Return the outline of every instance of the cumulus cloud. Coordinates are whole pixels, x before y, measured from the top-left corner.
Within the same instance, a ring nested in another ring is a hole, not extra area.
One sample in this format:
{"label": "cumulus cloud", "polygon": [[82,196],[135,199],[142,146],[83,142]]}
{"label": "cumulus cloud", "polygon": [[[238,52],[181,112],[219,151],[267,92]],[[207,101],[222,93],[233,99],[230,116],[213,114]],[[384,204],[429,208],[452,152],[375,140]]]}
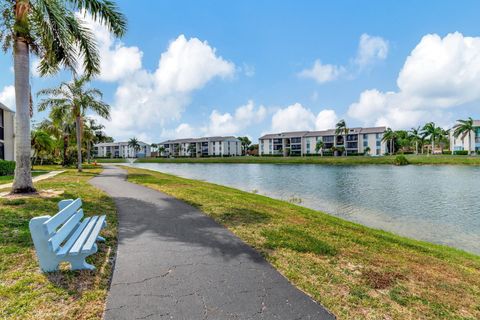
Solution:
{"label": "cumulus cloud", "polygon": [[300,103],[296,103],[276,111],[272,117],[272,121],[271,128],[272,132],[296,131],[313,130],[321,130],[330,129],[334,127],[338,119],[338,118],[334,110],[326,109],[321,111],[316,115],[309,109],[304,107]]}
{"label": "cumulus cloud", "polygon": [[16,109],[15,98],[15,89],[13,85],[8,85],[10,86],[5,86],[0,93],[0,103],[2,103],[9,108],[9,109],[14,110]]}
{"label": "cumulus cloud", "polygon": [[365,33],[361,35],[357,52],[356,57],[351,60],[349,65],[345,66],[329,64],[323,64],[320,60],[316,60],[311,68],[303,69],[298,75],[299,77],[314,79],[318,84],[322,84],[336,80],[344,76],[354,77],[353,73],[357,71],[362,71],[365,67],[373,64],[377,61],[386,59],[388,54],[389,46],[388,41],[378,36],[372,36]]}
{"label": "cumulus cloud", "polygon": [[335,80],[339,78],[345,72],[345,68],[341,66],[338,66],[330,64],[322,64],[320,60],[316,60],[311,68],[302,70],[298,75],[303,78],[309,78],[314,80],[318,83],[321,84]]}
{"label": "cumulus cloud", "polygon": [[480,37],[465,37],[460,33],[456,32],[447,35],[443,38],[435,34],[431,34],[424,36],[408,57],[397,79],[398,90],[394,92],[383,92],[373,89],[362,92],[358,101],[350,105],[348,113],[351,117],[362,121],[366,124],[388,125],[398,128],[404,128],[416,125],[424,121],[437,121],[441,124],[447,124],[451,121],[447,109],[480,100],[480,92],[477,88],[480,81]]}
{"label": "cumulus cloud", "polygon": [[170,121],[180,119],[182,113],[190,102],[191,93],[201,88],[214,78],[225,78],[233,75],[235,70],[234,64],[217,55],[216,50],[207,43],[196,38],[187,39],[183,34],[170,43],[166,51],[161,54],[157,69],[153,72],[140,68],[124,69],[124,71],[110,78],[102,77],[106,80],[120,77],[111,114],[112,118],[111,122],[105,123],[108,131],[114,136],[124,139],[139,132],[147,132]]}
{"label": "cumulus cloud", "polygon": [[388,54],[389,46],[388,41],[378,36],[372,36],[365,33],[361,35],[358,49],[356,58],[354,59],[355,63],[361,67],[364,67],[373,63],[378,60],[385,60]]}
{"label": "cumulus cloud", "polygon": [[195,128],[194,128],[190,125],[186,123],[182,123],[173,129],[163,129],[161,135],[164,138],[169,139],[173,139],[190,138],[195,137]]}
{"label": "cumulus cloud", "polygon": [[111,82],[120,80],[135,73],[135,71],[140,70],[142,66],[142,59],[143,53],[137,46],[127,46],[122,42],[118,40],[115,40],[111,34],[103,25],[96,21],[89,15],[78,13],[78,14],[85,22],[95,36],[97,41],[101,65],[101,72],[98,78],[99,80]]}

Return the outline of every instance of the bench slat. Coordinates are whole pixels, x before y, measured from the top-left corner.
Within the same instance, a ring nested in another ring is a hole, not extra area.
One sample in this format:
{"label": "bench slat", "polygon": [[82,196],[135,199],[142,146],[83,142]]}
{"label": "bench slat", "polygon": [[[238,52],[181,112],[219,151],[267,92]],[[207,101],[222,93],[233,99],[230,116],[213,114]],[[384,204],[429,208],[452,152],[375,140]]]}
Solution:
{"label": "bench slat", "polygon": [[53,216],[43,223],[46,228],[48,236],[49,235],[53,233],[57,228],[67,220],[81,208],[82,204],[81,199],[79,198],[75,200],[70,204]]}
{"label": "bench slat", "polygon": [[71,233],[78,224],[83,216],[83,211],[81,208],[80,210],[72,216],[70,218],[65,224],[63,224],[61,228],[49,239],[49,243],[53,251],[56,252],[58,249],[60,245]]}
{"label": "bench slat", "polygon": [[57,253],[57,255],[63,255],[67,254],[78,238],[87,225],[90,220],[90,217],[86,217],[82,222],[77,228],[75,231],[66,243],[60,249]]}
{"label": "bench slat", "polygon": [[82,252],[86,252],[91,250],[96,241],[97,237],[104,225],[106,216],[102,215],[103,216],[100,216],[95,225],[89,237],[82,248]]}
{"label": "bench slat", "polygon": [[95,225],[97,220],[98,220],[98,216],[92,216],[90,220],[85,228],[80,235],[75,243],[72,247],[69,252],[69,254],[75,255],[79,253],[83,245],[84,244]]}

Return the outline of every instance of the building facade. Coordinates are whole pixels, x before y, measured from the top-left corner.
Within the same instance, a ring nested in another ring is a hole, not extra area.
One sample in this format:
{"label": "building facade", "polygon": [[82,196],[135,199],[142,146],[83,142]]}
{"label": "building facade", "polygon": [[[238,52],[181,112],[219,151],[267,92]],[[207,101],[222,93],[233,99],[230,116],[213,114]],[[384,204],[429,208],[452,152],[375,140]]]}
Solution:
{"label": "building facade", "polygon": [[206,137],[198,138],[178,139],[165,141],[158,144],[161,156],[184,157],[220,156],[237,156],[241,155],[241,141],[232,136],[220,137]]}
{"label": "building facade", "polygon": [[466,135],[463,140],[460,135],[458,138],[454,138],[453,130],[450,130],[450,151],[454,152],[455,151],[465,151],[476,152],[480,151],[480,120],[473,120],[474,129],[470,133]]}
{"label": "building facade", "polygon": [[[322,131],[309,131],[287,132],[271,134],[267,134],[259,138],[259,155],[279,155],[286,156],[288,155],[295,156],[320,154],[320,152],[342,147],[350,154],[357,154],[384,155],[387,151],[386,143],[382,141],[383,135],[386,129],[385,127],[373,127],[371,128],[350,128],[347,135],[336,135],[335,129],[331,129]],[[317,151],[316,146],[318,141],[322,141],[324,145],[322,150]]]}
{"label": "building facade", "polygon": [[128,145],[128,142],[122,142],[102,143],[94,145],[94,156],[101,158],[143,158],[151,156],[151,148],[149,144],[139,141],[138,143],[141,149],[137,150]]}
{"label": "building facade", "polygon": [[0,160],[7,160],[14,161],[14,157],[15,153],[14,148],[14,121],[15,113],[0,102]]}

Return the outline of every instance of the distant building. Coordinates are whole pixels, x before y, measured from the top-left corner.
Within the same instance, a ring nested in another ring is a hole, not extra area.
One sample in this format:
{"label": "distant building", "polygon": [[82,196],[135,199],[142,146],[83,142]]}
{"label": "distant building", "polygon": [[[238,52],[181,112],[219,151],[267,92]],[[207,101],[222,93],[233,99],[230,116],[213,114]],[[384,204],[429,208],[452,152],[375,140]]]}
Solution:
{"label": "distant building", "polygon": [[161,156],[180,156],[191,157],[214,156],[237,156],[241,155],[241,141],[232,136],[223,137],[219,136],[217,137],[209,137],[168,140],[158,144],[159,149],[162,150]]}
{"label": "distant building", "polygon": [[151,156],[151,148],[149,144],[139,141],[140,150],[135,150],[127,144],[129,142],[119,142],[105,143],[101,143],[94,145],[94,156],[101,158],[143,158]]}
{"label": "distant building", "polygon": [[14,119],[15,113],[4,105],[5,104],[0,103],[0,160],[9,160],[13,161],[14,159]]}
{"label": "distant building", "polygon": [[465,151],[470,150],[471,152],[475,152],[480,151],[480,120],[473,120],[474,130],[470,132],[471,140],[468,133],[462,141],[461,135],[457,138],[454,137],[454,130],[450,130],[450,151]]}
{"label": "distant building", "polygon": [[281,155],[285,156],[290,155],[295,156],[317,154],[316,147],[317,141],[321,140],[324,144],[323,151],[326,151],[330,149],[344,147],[349,154],[363,154],[368,149],[370,155],[384,155],[387,151],[386,143],[382,141],[383,135],[386,129],[385,127],[374,127],[372,128],[350,128],[345,140],[345,136],[342,134],[336,135],[335,129],[331,129],[322,131],[309,131],[287,132],[271,134],[267,134],[259,138],[259,155]]}

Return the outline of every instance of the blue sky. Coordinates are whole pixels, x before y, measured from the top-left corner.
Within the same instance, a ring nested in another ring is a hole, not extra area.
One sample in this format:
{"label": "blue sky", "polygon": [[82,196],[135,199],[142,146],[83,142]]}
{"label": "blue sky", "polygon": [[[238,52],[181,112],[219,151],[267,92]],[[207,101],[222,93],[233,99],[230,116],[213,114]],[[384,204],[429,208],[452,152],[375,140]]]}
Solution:
{"label": "blue sky", "polygon": [[[101,26],[89,22],[97,35],[105,65],[101,76],[91,84],[104,90],[106,101],[112,105],[112,122],[105,122],[107,133],[120,140],[136,136],[148,142],[156,142],[169,138],[210,135],[247,135],[256,140],[261,134],[274,131],[327,129],[340,119],[346,119],[348,126],[373,125],[387,125],[396,128],[409,128],[431,120],[448,127],[457,119],[469,116],[479,119],[480,85],[480,26],[478,19],[480,3],[474,1],[436,1],[236,1],[123,1],[117,2],[129,21],[128,33],[120,41],[109,38]],[[13,109],[11,55],[0,55],[0,99]],[[44,80],[32,73],[33,92],[68,79],[68,72]],[[36,122],[46,115],[36,113]]]}

